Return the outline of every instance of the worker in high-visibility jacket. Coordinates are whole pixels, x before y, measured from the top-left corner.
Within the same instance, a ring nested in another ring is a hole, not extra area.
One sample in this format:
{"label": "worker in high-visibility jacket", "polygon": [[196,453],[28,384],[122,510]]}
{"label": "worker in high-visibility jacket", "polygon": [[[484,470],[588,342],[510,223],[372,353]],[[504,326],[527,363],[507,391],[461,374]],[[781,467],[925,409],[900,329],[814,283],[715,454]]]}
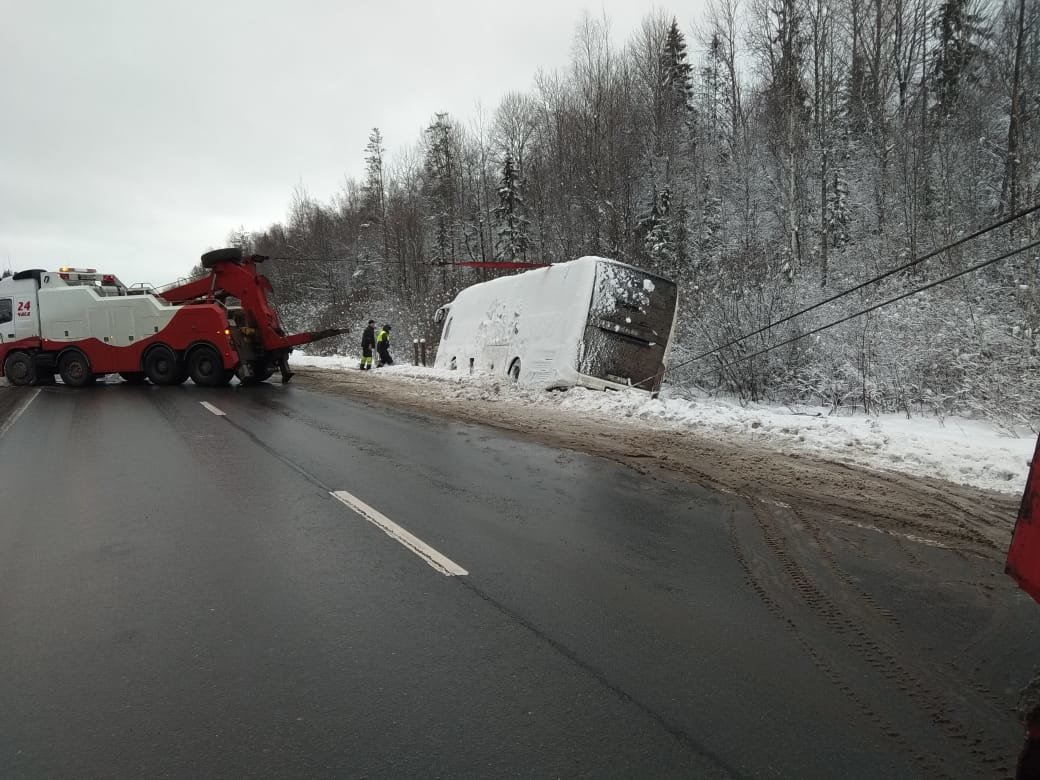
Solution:
{"label": "worker in high-visibility jacket", "polygon": [[389,352],[390,344],[390,335],[391,325],[385,324],[376,337],[376,346],[378,357],[377,367],[381,367],[384,365],[393,365],[393,360]]}

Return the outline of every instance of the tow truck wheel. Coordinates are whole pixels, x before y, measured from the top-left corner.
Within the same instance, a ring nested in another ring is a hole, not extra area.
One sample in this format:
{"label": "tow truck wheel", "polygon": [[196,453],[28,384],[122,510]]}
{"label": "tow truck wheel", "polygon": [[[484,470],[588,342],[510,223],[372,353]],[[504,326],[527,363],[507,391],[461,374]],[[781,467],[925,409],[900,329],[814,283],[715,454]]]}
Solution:
{"label": "tow truck wheel", "polygon": [[145,384],[147,378],[144,372],[119,372],[119,376],[127,383],[133,385]]}
{"label": "tow truck wheel", "polygon": [[83,387],[93,384],[95,379],[90,367],[89,362],[85,355],[79,351],[73,350],[63,355],[59,362],[59,374],[66,385],[74,387]]}
{"label": "tow truck wheel", "polygon": [[35,367],[31,356],[24,352],[18,351],[8,356],[4,364],[4,372],[10,384],[17,386],[27,386],[33,384],[36,378]]}
{"label": "tow truck wheel", "polygon": [[194,384],[205,387],[216,387],[224,384],[225,369],[219,354],[213,347],[205,346],[199,346],[192,351],[188,361],[188,371]]}
{"label": "tow truck wheel", "polygon": [[252,375],[245,376],[245,370],[241,369],[238,374],[241,384],[246,385],[256,385],[264,382],[273,375],[274,369],[268,367],[266,361],[253,361],[250,365],[252,369]]}
{"label": "tow truck wheel", "polygon": [[241,248],[226,248],[208,252],[201,255],[200,261],[203,268],[208,269],[212,269],[217,263],[229,261],[234,262],[240,262],[243,256]]}
{"label": "tow truck wheel", "polygon": [[144,373],[152,383],[162,386],[170,386],[182,383],[186,378],[186,374],[182,379],[182,369],[179,365],[173,352],[167,347],[161,346],[152,349],[145,358],[144,365]]}

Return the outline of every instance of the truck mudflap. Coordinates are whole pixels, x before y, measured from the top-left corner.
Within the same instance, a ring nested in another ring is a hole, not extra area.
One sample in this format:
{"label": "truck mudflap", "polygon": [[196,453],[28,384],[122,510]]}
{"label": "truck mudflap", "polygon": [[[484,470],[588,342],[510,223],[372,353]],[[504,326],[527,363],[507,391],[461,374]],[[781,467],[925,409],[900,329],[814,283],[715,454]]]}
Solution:
{"label": "truck mudflap", "polygon": [[1040,602],[1040,436],[1032,459],[1020,509],[1007,557],[1005,571],[1035,600]]}

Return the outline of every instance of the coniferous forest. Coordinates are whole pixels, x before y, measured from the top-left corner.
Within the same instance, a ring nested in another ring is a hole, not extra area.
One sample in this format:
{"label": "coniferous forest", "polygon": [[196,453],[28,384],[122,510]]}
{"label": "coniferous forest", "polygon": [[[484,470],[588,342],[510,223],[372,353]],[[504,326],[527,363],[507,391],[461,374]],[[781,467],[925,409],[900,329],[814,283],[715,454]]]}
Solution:
{"label": "coniferous forest", "polygon": [[[298,186],[284,222],[236,230],[231,242],[273,258],[265,268],[291,324],[298,326],[356,325],[371,316],[394,323],[399,339],[438,338],[432,313],[464,287],[506,271],[451,266],[457,260],[559,262],[591,254],[614,258],[672,277],[680,283],[681,317],[667,381],[675,388],[723,393],[746,401],[805,402],[861,411],[975,415],[1009,425],[1040,420],[1040,251],[1040,212],[1029,213],[782,324],[763,327],[1040,204],[1040,0],[744,0],[712,0],[702,19],[678,19],[662,12],[647,17],[619,48],[607,20],[587,17],[577,23],[568,68],[534,74],[529,92],[504,94],[495,110],[464,118],[437,112],[411,148],[388,154],[378,128],[348,159],[365,161],[364,180],[349,180],[331,202],[319,202]],[[1001,261],[774,349],[769,347],[1014,250]],[[754,335],[697,360],[687,360],[750,333]],[[354,333],[335,346],[354,351]]]}

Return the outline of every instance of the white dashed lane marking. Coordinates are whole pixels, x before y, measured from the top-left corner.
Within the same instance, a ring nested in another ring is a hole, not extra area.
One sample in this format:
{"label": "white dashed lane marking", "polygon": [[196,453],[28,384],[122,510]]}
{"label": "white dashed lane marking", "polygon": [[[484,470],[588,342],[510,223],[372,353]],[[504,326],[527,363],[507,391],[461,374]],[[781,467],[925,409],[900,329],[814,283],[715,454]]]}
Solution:
{"label": "white dashed lane marking", "polygon": [[41,392],[40,389],[35,389],[28,397],[11,415],[7,420],[3,421],[0,425],[0,439],[4,436]]}
{"label": "white dashed lane marking", "polygon": [[331,495],[369,522],[377,526],[391,537],[416,554],[436,570],[447,576],[466,576],[469,572],[376,510],[346,491],[331,491]]}
{"label": "white dashed lane marking", "polygon": [[[376,526],[422,559],[433,568],[447,576],[466,576],[469,572],[447,557],[372,507],[346,491],[330,491],[331,495],[364,519]],[[226,417],[226,413],[208,402],[200,401],[201,405],[215,415]]]}

